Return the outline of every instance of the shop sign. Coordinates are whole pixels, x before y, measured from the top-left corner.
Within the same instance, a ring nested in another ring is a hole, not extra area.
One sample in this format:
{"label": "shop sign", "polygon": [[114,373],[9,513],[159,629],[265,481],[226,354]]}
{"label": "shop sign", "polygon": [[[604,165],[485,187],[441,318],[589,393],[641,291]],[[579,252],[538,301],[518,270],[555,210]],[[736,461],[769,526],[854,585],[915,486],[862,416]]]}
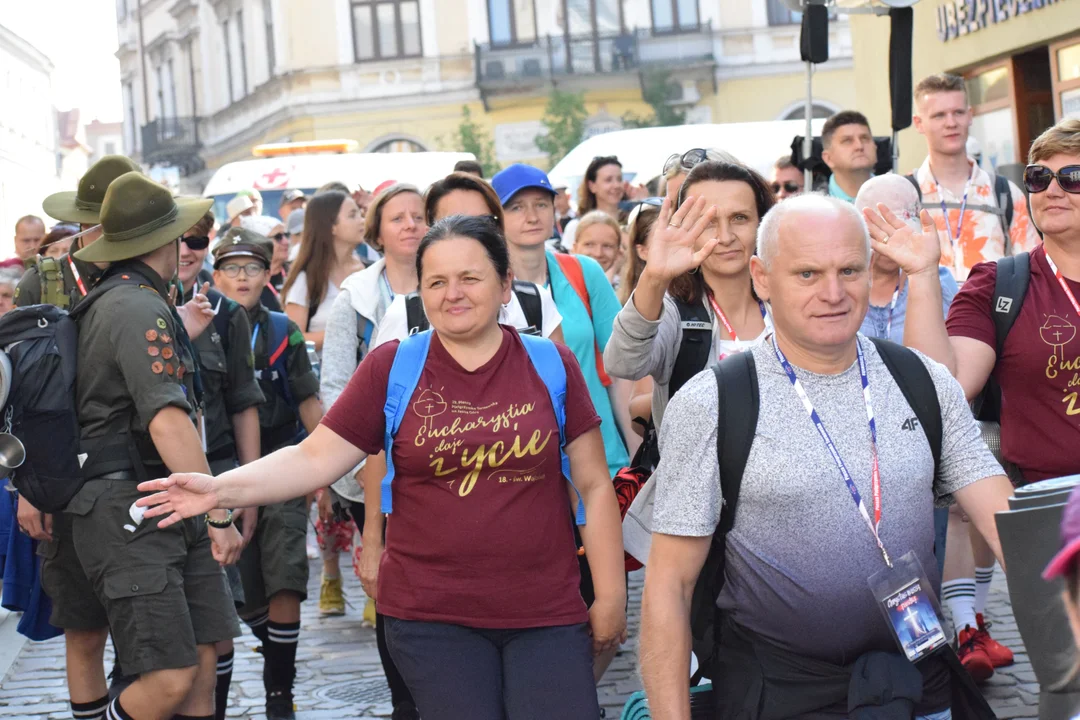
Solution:
{"label": "shop sign", "polygon": [[1064,0],[949,0],[937,7],[937,29],[939,40],[945,42],[1009,20]]}

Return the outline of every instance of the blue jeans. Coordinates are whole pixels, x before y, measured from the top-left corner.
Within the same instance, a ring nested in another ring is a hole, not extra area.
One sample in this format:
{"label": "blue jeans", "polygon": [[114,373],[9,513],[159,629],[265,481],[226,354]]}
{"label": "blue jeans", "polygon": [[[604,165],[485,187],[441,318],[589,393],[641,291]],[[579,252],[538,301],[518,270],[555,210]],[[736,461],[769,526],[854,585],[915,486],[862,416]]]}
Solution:
{"label": "blue jeans", "polygon": [[594,680],[590,638],[587,624],[513,630],[477,629],[449,624],[402,620],[386,616],[386,642],[391,655],[412,694],[421,717],[443,720],[597,720],[600,713]]}

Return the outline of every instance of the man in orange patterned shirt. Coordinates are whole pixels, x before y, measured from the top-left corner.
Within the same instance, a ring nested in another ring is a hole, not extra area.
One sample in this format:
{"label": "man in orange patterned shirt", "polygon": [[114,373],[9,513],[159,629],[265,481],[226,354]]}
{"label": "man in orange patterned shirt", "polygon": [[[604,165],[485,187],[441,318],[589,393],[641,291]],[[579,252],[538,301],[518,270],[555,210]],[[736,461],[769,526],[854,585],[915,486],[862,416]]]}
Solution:
{"label": "man in orange patterned shirt", "polygon": [[1016,254],[1033,249],[1041,241],[1031,221],[1025,196],[1020,188],[1006,180],[1012,199],[1011,224],[1006,221],[1007,197],[997,197],[994,177],[967,156],[966,145],[973,117],[963,79],[955,75],[935,74],[920,81],[915,90],[916,113],[913,118],[914,126],[927,139],[928,157],[914,175],[921,193],[923,206],[928,210],[937,225],[942,244],[941,264],[951,269],[959,283],[963,283],[972,267],[979,262],[996,260],[1007,254]]}

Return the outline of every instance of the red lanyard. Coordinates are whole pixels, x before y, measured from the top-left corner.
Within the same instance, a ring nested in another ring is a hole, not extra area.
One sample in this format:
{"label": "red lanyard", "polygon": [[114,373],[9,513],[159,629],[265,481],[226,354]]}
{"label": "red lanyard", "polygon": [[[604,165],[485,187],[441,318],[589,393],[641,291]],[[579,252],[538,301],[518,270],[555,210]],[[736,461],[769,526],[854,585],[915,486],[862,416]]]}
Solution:
{"label": "red lanyard", "polygon": [[69,265],[77,285],[84,298],[88,293],[86,287],[77,268],[70,255],[68,257]]}
{"label": "red lanyard", "polygon": [[1054,273],[1059,284],[1068,298],[1078,316],[1080,316],[1080,304],[1069,287],[1061,272],[1057,267],[1049,255],[1044,249],[1044,254],[1048,264]]}
{"label": "red lanyard", "polygon": [[[722,324],[733,341],[738,342],[738,337],[733,327],[724,313],[712,295],[708,293],[708,298],[711,306],[715,314]],[[767,318],[767,312],[763,303],[759,300],[758,302],[763,320]]]}

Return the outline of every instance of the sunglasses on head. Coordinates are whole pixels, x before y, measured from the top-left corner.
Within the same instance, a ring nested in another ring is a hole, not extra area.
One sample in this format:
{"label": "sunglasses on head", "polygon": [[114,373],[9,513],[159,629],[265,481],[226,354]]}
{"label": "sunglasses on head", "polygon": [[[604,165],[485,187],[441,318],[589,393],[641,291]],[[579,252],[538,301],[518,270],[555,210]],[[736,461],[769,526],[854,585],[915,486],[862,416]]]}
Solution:
{"label": "sunglasses on head", "polygon": [[1028,193],[1038,193],[1046,191],[1052,182],[1056,178],[1061,189],[1065,192],[1072,194],[1080,194],[1080,165],[1066,165],[1056,172],[1045,166],[1036,164],[1026,166],[1024,174],[1024,183]]}
{"label": "sunglasses on head", "polygon": [[677,153],[671,155],[664,164],[663,173],[665,176],[675,167],[676,163],[684,170],[689,171],[707,159],[707,150],[700,148],[695,148],[685,152],[681,155]]}
{"label": "sunglasses on head", "polygon": [[788,181],[783,183],[773,182],[771,185],[772,191],[777,195],[782,189],[788,193],[796,193],[801,192],[802,188],[795,183]]}
{"label": "sunglasses on head", "polygon": [[210,238],[207,236],[185,236],[181,238],[183,244],[187,245],[189,249],[198,251],[206,249],[210,243]]}

